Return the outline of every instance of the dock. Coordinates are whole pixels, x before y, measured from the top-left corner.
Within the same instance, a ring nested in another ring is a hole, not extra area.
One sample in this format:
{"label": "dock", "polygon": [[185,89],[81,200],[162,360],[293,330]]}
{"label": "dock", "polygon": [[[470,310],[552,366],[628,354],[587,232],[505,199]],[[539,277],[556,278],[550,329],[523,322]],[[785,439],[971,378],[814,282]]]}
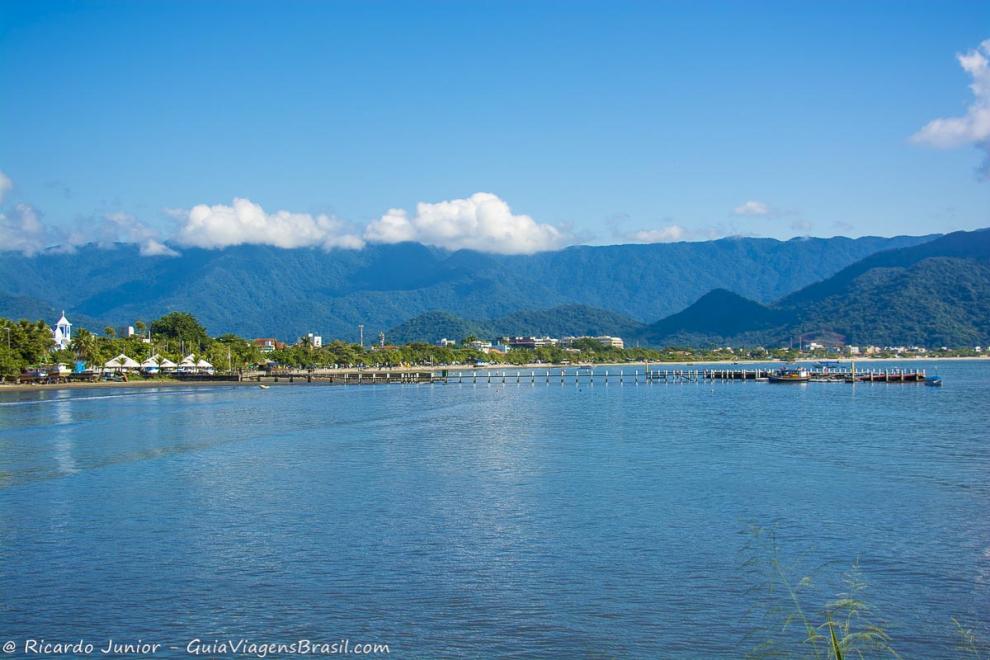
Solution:
{"label": "dock", "polygon": [[[516,368],[494,369],[487,368],[443,369],[415,371],[363,370],[342,372],[334,370],[279,370],[247,372],[239,376],[242,381],[265,383],[318,383],[346,385],[435,384],[559,384],[667,384],[727,381],[767,381],[780,367],[773,367],[704,369],[647,367],[640,368],[593,368],[553,367],[538,369]],[[808,369],[811,382],[847,383],[923,383],[926,377],[925,370],[897,368],[858,370],[851,366],[846,368],[827,368]]]}

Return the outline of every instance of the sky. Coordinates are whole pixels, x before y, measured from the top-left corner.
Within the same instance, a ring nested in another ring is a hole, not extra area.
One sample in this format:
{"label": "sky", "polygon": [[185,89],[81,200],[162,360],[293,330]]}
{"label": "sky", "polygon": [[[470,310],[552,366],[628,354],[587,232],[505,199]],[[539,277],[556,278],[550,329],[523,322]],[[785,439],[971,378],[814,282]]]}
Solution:
{"label": "sky", "polygon": [[571,245],[704,240],[737,234],[770,237],[921,234],[990,227],[990,3],[974,1],[776,2],[305,2],[220,1],[58,2],[0,0],[0,249],[34,253],[56,245],[65,250],[87,242],[135,242],[149,257],[247,243],[357,250],[371,243],[413,240],[448,248],[524,254]]}

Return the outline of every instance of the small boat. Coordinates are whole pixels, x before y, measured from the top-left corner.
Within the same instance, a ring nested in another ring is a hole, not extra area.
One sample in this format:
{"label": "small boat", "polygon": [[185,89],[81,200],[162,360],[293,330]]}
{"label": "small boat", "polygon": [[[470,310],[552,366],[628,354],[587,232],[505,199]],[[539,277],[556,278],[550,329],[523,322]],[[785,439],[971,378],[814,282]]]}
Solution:
{"label": "small boat", "polygon": [[925,378],[924,383],[926,386],[935,387],[942,387],[942,378],[939,376],[929,376]]}
{"label": "small boat", "polygon": [[263,384],[259,384],[259,388],[262,389],[269,389],[270,387],[270,385]]}
{"label": "small boat", "polygon": [[769,383],[805,383],[810,381],[811,377],[809,371],[804,368],[796,367],[798,368],[783,368],[772,374],[768,378]]}

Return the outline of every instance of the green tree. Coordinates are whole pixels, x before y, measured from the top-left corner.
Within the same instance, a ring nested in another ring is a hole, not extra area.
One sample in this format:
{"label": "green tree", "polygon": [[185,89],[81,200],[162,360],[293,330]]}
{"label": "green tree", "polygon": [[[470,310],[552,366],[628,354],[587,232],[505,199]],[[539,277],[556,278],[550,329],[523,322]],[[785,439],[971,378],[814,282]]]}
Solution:
{"label": "green tree", "polygon": [[181,342],[187,352],[200,352],[209,343],[209,338],[205,329],[193,315],[183,312],[171,312],[151,323],[150,329],[153,335]]}
{"label": "green tree", "polygon": [[102,363],[99,344],[96,337],[92,333],[85,329],[78,329],[74,334],[71,342],[70,347],[77,357],[82,360],[91,365],[96,365]]}

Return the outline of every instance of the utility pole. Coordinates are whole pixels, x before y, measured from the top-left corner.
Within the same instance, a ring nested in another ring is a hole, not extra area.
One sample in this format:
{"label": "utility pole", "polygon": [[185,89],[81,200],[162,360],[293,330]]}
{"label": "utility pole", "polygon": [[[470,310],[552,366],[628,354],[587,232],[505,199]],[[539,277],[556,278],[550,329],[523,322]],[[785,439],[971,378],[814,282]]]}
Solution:
{"label": "utility pole", "polygon": [[363,350],[364,325],[365,324],[360,324],[358,325],[359,333],[359,341],[361,349]]}

